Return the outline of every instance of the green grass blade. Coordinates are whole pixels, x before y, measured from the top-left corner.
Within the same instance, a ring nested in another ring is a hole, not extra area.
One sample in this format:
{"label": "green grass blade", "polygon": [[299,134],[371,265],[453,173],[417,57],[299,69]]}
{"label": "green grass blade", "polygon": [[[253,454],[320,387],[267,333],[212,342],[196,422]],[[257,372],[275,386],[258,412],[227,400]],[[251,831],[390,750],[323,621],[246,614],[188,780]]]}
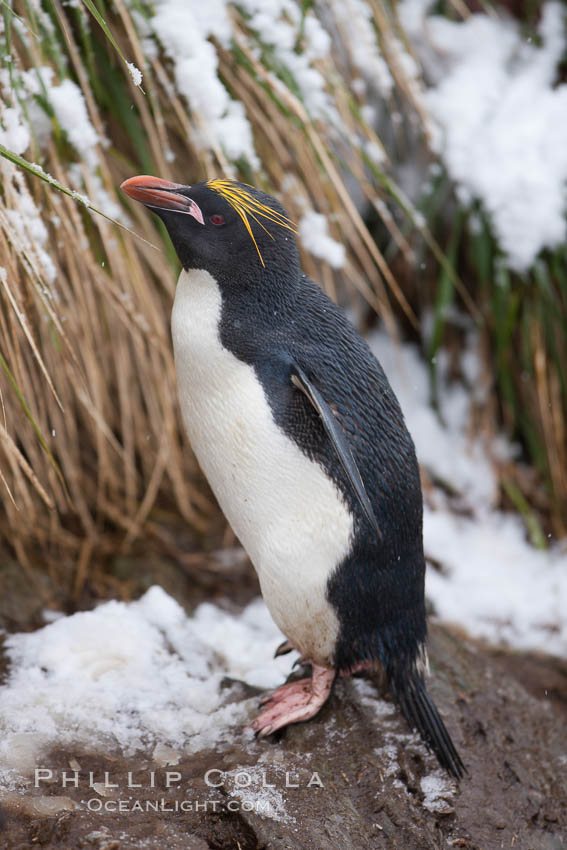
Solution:
{"label": "green grass blade", "polygon": [[[82,0],[83,4],[93,16],[103,31],[105,35],[122,61],[126,66],[131,76],[131,64],[125,57],[110,30],[106,22],[92,1],[93,0]],[[142,91],[141,84],[133,83],[139,86]]]}
{"label": "green grass blade", "polygon": [[32,163],[0,144],[0,155],[18,166],[31,175],[42,180],[51,186],[84,206],[91,211],[100,215],[106,219],[129,233],[156,250],[160,250],[157,246],[145,239],[125,225],[103,212],[92,203],[88,197],[63,185],[51,175],[44,171],[40,165]]}
{"label": "green grass blade", "polygon": [[523,520],[531,542],[534,547],[541,550],[547,549],[547,541],[545,535],[537,518],[526,499],[518,487],[509,478],[503,478],[501,482],[504,490],[521,516]]}

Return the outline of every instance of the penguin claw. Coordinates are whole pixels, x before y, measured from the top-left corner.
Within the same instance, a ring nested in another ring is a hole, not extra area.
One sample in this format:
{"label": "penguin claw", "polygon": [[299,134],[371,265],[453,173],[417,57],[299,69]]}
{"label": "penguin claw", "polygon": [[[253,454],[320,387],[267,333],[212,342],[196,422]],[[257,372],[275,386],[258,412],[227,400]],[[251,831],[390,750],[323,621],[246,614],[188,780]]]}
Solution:
{"label": "penguin claw", "polygon": [[261,706],[265,705],[269,702],[272,701],[273,694],[269,694],[264,696],[260,699],[259,705]]}
{"label": "penguin claw", "polygon": [[283,641],[275,651],[274,658],[276,658],[287,654],[295,649],[291,643],[287,640]]}
{"label": "penguin claw", "polygon": [[305,721],[316,715],[329,697],[335,677],[336,671],[328,668],[313,664],[313,674],[311,678],[301,679],[283,685],[268,697],[262,700],[262,704],[266,706],[251,724],[251,728],[258,738],[262,738],[292,723]]}

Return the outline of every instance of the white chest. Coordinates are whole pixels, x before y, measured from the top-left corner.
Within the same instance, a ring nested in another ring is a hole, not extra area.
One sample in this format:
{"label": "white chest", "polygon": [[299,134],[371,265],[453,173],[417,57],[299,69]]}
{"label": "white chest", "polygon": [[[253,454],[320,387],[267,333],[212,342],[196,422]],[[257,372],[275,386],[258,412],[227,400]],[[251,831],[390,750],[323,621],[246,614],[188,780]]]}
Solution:
{"label": "white chest", "polygon": [[265,394],[253,368],[243,362],[222,346],[219,334],[221,296],[216,282],[207,271],[193,271],[180,274],[172,315],[172,330],[179,400],[190,443],[222,509],[257,570],[264,598],[277,624],[297,648],[318,661],[330,660],[338,629],[335,613],[325,598],[326,581],[331,573],[349,552],[352,533],[352,517],[338,491],[317,463],[310,460],[275,424]]}

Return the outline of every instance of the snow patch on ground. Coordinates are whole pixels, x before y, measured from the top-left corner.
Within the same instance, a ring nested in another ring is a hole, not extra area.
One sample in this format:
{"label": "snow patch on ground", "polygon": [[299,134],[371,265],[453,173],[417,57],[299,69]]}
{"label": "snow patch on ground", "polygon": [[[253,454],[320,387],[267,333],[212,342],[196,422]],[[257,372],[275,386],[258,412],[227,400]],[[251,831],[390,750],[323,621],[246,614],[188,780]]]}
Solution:
{"label": "snow patch on ground", "polygon": [[437,770],[431,774],[422,777],[420,784],[421,790],[424,795],[423,806],[430,811],[436,813],[447,814],[454,811],[453,807],[450,802],[454,796],[456,790],[454,781],[453,783],[442,770]]}
{"label": "snow patch on ground", "polygon": [[[368,341],[373,352],[380,362],[400,402],[405,419],[415,444],[419,461],[437,480],[445,482],[463,494],[467,506],[476,509],[493,504],[497,491],[497,482],[486,448],[480,440],[471,439],[468,432],[472,391],[461,383],[449,383],[444,375],[447,364],[444,351],[437,354],[437,369],[440,376],[439,389],[440,417],[430,403],[431,391],[429,373],[418,346],[411,344],[396,345],[384,331],[372,333]],[[473,356],[470,346],[465,356],[468,363]]]}
{"label": "snow patch on ground", "polygon": [[558,655],[567,655],[567,555],[556,547],[546,551],[537,550],[527,542],[525,528],[519,517],[497,511],[483,511],[470,518],[459,516],[442,507],[436,510],[426,509],[424,521],[425,546],[427,555],[443,565],[447,572],[442,574],[432,568],[428,569],[426,588],[440,618],[465,627],[470,634],[520,649],[536,649]]}
{"label": "snow patch on ground", "polygon": [[521,272],[532,266],[541,249],[559,246],[567,237],[567,84],[556,85],[557,72],[567,44],[564,5],[549,1],[543,6],[539,32],[541,46],[526,40],[518,23],[510,18],[475,13],[460,23],[427,13],[433,4],[427,0],[403,0],[399,5],[400,18],[424,67],[430,86],[424,97],[424,105],[437,130],[433,138],[434,147],[442,158],[451,177],[457,184],[461,201],[467,204],[478,198],[491,219],[496,236],[511,268]]}
{"label": "snow patch on ground", "polygon": [[[362,706],[375,716],[385,741],[384,745],[373,750],[379,765],[379,778],[383,783],[386,778],[393,777],[393,786],[407,791],[407,787],[398,776],[402,770],[399,759],[399,754],[408,746],[419,749],[425,758],[435,759],[426,749],[422,741],[415,732],[399,732],[399,713],[393,703],[382,700],[377,697],[376,690],[369,680],[354,678],[352,682]],[[447,785],[451,788],[451,780],[447,779]]]}
{"label": "snow patch on ground", "polygon": [[239,693],[239,686],[230,686],[227,676],[264,689],[279,686],[289,673],[295,655],[274,659],[274,651],[283,638],[260,599],[253,602],[238,616],[233,616],[210,604],[202,604],[191,617],[157,585],[134,603],[111,601],[89,611],[63,617],[33,633],[10,635],[3,644],[11,665],[8,679],[0,691],[0,758],[6,783],[33,765],[41,746],[81,744],[96,748],[119,748],[125,755],[160,744],[193,753],[227,740],[245,726],[257,705],[257,699],[231,702]]}
{"label": "snow patch on ground", "polygon": [[238,800],[245,810],[253,810],[262,816],[278,821],[295,823],[296,819],[286,812],[285,802],[283,793],[278,787],[270,787],[276,783],[266,781],[266,771],[258,765],[240,767],[235,770],[224,772],[222,776],[224,785],[228,792],[229,796]]}

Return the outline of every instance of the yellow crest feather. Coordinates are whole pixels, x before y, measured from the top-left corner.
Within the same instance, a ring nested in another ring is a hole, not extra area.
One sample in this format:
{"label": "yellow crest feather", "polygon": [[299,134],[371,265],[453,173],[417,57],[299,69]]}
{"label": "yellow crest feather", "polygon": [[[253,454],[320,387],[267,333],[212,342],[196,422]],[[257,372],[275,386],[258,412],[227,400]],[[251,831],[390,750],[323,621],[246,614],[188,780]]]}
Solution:
{"label": "yellow crest feather", "polygon": [[273,236],[259,219],[260,217],[289,230],[295,234],[298,230],[291,219],[259,201],[242,185],[233,180],[226,178],[215,178],[207,182],[208,187],[226,200],[238,214],[243,222],[253,242],[261,262],[265,266],[262,256],[253,233],[250,219],[253,219],[273,240]]}

